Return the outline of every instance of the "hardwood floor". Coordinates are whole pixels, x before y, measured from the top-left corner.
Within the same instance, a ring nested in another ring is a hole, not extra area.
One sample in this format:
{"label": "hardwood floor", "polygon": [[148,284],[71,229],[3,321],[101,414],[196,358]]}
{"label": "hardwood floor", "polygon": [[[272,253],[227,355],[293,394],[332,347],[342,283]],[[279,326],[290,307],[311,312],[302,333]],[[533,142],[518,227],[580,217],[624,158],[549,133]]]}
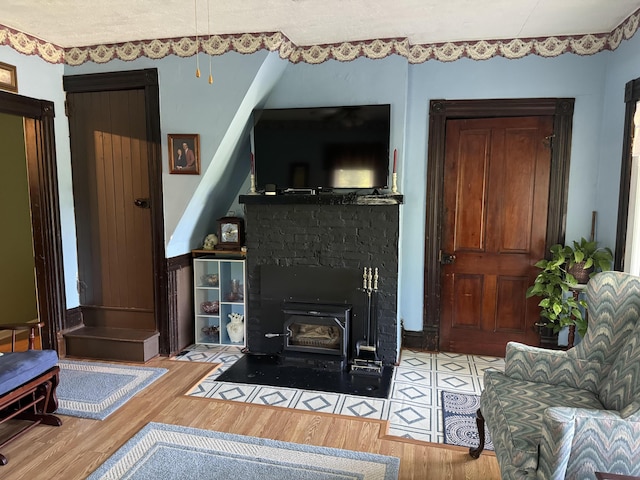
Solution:
{"label": "hardwood floor", "polygon": [[212,364],[173,361],[166,358],[154,358],[146,366],[167,368],[169,372],[137,395],[104,421],[100,421],[61,416],[64,424],[60,427],[39,426],[0,450],[10,460],[6,466],[0,466],[0,476],[3,480],[34,479],[84,479],[142,427],[150,421],[181,425],[279,440],[390,455],[401,458],[399,479],[447,479],[488,480],[501,478],[495,456],[491,453],[484,454],[477,460],[472,460],[467,453],[467,449],[393,439],[384,436],[385,422],[306,412],[280,408],[188,397],[183,394],[212,369]]}

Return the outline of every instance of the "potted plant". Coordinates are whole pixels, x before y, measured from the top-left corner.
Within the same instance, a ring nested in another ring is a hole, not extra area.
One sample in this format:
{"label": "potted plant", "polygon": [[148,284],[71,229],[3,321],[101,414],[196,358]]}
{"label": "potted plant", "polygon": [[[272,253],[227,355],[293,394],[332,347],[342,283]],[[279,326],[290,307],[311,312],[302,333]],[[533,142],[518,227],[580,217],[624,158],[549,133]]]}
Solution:
{"label": "potted plant", "polygon": [[567,271],[581,284],[586,284],[591,276],[599,271],[603,271],[610,270],[613,259],[612,251],[607,247],[599,248],[596,241],[587,241],[583,236],[579,242],[573,240],[573,247],[565,247],[565,254],[569,262]]}
{"label": "potted plant", "polygon": [[[581,336],[585,335],[587,328],[587,321],[582,311],[586,308],[586,302],[573,294],[573,290],[581,283],[576,275],[585,282],[598,271],[611,270],[612,254],[610,248],[597,248],[597,242],[586,241],[583,237],[580,242],[574,241],[572,246],[553,245],[550,250],[552,258],[539,260],[535,266],[541,269],[535,280],[533,285],[529,287],[526,294],[527,298],[534,296],[542,297],[540,303],[542,322],[536,325],[542,328],[546,327],[557,333],[564,327],[574,325]],[[580,267],[587,269],[586,280],[579,270]]]}

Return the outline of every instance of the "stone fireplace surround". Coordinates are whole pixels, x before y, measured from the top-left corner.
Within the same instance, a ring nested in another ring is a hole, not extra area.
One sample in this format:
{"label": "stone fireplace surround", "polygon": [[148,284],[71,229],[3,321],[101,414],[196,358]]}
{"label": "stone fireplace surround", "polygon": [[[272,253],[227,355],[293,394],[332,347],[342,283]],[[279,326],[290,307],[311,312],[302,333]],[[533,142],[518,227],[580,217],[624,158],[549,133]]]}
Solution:
{"label": "stone fireplace surround", "polygon": [[349,356],[354,357],[355,341],[362,337],[367,315],[367,296],[363,289],[363,271],[365,267],[378,268],[379,276],[377,302],[377,316],[378,356],[386,366],[396,362],[399,347],[397,343],[397,301],[399,206],[403,199],[402,195],[386,195],[327,194],[311,195],[292,194],[272,196],[260,195],[241,195],[239,200],[245,207],[248,289],[247,347],[251,353],[280,353],[283,348],[283,337],[265,338],[265,333],[282,332],[283,320],[280,306],[285,302],[314,302],[352,305],[352,311]]}

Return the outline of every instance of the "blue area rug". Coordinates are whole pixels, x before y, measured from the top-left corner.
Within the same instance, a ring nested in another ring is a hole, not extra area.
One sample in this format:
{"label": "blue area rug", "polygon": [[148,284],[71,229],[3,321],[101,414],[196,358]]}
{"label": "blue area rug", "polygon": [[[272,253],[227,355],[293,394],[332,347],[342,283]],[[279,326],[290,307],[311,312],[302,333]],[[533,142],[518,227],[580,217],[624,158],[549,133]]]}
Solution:
{"label": "blue area rug", "polygon": [[56,392],[58,397],[59,407],[56,413],[60,414],[92,419],[103,420],[124,404],[137,393],[148,386],[169,370],[160,368],[138,367],[114,364],[60,360],[59,364],[60,368],[60,382]]}
{"label": "blue area rug", "polygon": [[398,478],[400,460],[394,457],[323,447],[311,446],[158,423],[149,423],[94,472],[89,476],[87,480],[101,480],[125,478],[129,480],[238,479],[282,480],[344,480],[349,479],[372,480],[394,480]]}
{"label": "blue area rug", "polygon": [[[476,413],[480,406],[480,397],[477,395],[452,392],[442,391],[442,398],[444,442],[446,444],[467,447],[477,447],[479,444],[479,438],[476,421]],[[485,450],[494,450],[490,435],[485,424]]]}

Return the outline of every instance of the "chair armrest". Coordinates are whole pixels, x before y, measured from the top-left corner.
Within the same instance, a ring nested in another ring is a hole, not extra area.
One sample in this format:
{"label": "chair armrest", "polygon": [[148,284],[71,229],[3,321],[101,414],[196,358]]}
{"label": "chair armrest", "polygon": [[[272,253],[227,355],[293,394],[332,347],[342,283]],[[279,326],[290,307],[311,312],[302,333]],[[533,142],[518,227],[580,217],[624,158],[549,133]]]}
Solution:
{"label": "chair armrest", "polygon": [[44,327],[44,322],[37,322],[35,323],[16,323],[12,324],[4,323],[0,324],[0,331],[4,331],[8,330],[12,332],[11,335],[12,340],[11,345],[11,352],[15,351],[16,332],[24,330],[29,330],[28,345],[28,349],[32,351],[35,347],[35,343],[36,329],[40,335],[41,331],[41,328]]}
{"label": "chair armrest", "polygon": [[546,410],[543,421],[538,468],[538,478],[558,480],[566,478],[589,478],[595,470],[608,471],[614,462],[617,467],[629,468],[628,474],[639,474],[640,470],[637,460],[640,456],[640,413],[636,412],[624,418],[620,412],[602,410],[582,409],[562,407],[553,407]]}
{"label": "chair armrest", "polygon": [[509,342],[506,349],[505,368],[505,375],[515,379],[534,382],[568,386],[574,388],[585,389],[594,393],[598,392],[599,384],[605,370],[609,366],[596,362],[583,360],[569,354],[565,351],[551,350],[529,346],[515,342]]}

